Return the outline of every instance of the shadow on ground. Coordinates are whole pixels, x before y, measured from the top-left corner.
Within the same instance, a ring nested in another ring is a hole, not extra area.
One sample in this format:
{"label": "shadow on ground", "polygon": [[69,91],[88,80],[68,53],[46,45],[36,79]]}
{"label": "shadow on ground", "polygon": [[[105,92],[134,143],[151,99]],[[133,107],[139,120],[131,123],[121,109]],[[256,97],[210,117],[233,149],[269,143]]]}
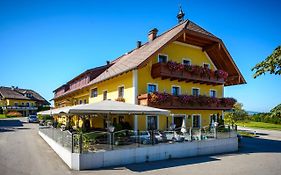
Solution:
{"label": "shadow on ground", "polygon": [[121,170],[128,169],[134,172],[144,172],[148,171],[174,167],[190,165],[195,164],[203,163],[207,162],[216,161],[220,160],[220,159],[204,156],[205,157],[202,156],[198,157],[188,158],[172,159],[159,161],[149,162],[144,163],[132,164],[121,167],[111,167],[102,169],[98,169],[94,171],[113,170]]}
{"label": "shadow on ground", "polygon": [[0,127],[4,127],[6,128],[9,127],[7,128],[12,127],[22,127],[23,125],[21,121],[17,119],[12,119],[8,120],[0,120]]}
{"label": "shadow on ground", "polygon": [[215,161],[220,161],[221,156],[222,157],[229,156],[233,156],[242,154],[263,153],[267,152],[276,153],[281,153],[281,141],[264,139],[260,138],[243,138],[241,143],[239,147],[239,151],[234,153],[230,153],[214,155],[205,156],[193,157],[177,159],[173,159],[160,161],[143,163],[136,164],[132,164],[120,167],[112,167],[101,169],[96,170],[94,171],[107,170],[121,170],[128,169],[134,172],[144,172],[148,171],[161,169],[165,168],[169,168],[181,166],[186,166],[190,165],[203,163]]}

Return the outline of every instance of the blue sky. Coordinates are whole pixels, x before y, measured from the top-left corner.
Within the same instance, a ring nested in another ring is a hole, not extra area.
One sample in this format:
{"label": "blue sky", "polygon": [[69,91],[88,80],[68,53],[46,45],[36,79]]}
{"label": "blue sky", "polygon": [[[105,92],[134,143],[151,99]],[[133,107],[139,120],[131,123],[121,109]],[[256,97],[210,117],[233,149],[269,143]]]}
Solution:
{"label": "blue sky", "polygon": [[56,88],[87,69],[105,64],[106,60],[111,60],[134,48],[137,40],[147,41],[147,31],[155,27],[158,28],[161,33],[175,25],[177,21],[175,17],[178,11],[178,5],[181,3],[188,18],[222,39],[246,79],[247,84],[225,88],[225,96],[234,97],[244,104],[245,109],[253,111],[268,111],[273,107],[281,102],[281,76],[266,75],[253,79],[251,69],[256,63],[262,60],[271,53],[274,48],[281,44],[281,20],[280,1],[271,0],[240,0],[226,1],[222,0],[204,1],[193,0],[183,1],[167,1],[131,1],[127,0],[121,1],[106,0],[100,1],[69,1],[60,1],[28,0],[24,1],[6,0],[0,0],[0,53],[1,67],[0,86],[16,86],[33,89],[39,92],[47,99],[51,99],[53,95],[52,91]]}

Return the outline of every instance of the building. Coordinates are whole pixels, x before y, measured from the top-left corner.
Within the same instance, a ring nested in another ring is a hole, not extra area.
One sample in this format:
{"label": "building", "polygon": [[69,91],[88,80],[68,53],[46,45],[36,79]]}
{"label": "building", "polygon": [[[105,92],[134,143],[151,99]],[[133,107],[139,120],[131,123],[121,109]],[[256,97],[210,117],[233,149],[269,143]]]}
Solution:
{"label": "building", "polygon": [[[223,116],[223,111],[231,108],[235,101],[233,98],[224,98],[224,87],[247,83],[242,75],[221,39],[189,20],[184,20],[184,14],[181,9],[177,17],[179,23],[167,31],[159,35],[156,28],[152,29],[148,34],[148,41],[143,44],[138,40],[135,49],[102,66],[85,71],[65,84],[54,90],[54,101],[55,107],[61,107],[87,103],[93,103],[105,100],[113,100],[122,101],[128,103],[145,105],[170,110],[172,115],[171,117],[154,116],[116,116],[111,119],[112,124],[116,125],[126,123],[130,128],[142,130],[154,129],[163,130],[167,129],[171,124],[175,124],[176,128],[181,127],[184,122],[187,127],[195,127],[200,128],[205,126],[209,126],[212,122]],[[89,117],[85,120],[79,120],[79,116],[73,116],[70,122],[77,127],[82,127],[86,122],[88,127],[93,128],[106,128],[105,118],[101,116],[93,117]],[[67,120],[62,116],[59,121],[66,122]]]}
{"label": "building", "polygon": [[0,89],[0,107],[2,108],[2,112],[5,114],[9,114],[11,112],[18,112],[23,116],[27,116],[30,114],[36,114],[37,110],[49,109],[50,103],[44,99],[41,95],[33,90],[27,89],[22,89],[17,87],[11,86],[13,87],[5,87],[1,86]]}

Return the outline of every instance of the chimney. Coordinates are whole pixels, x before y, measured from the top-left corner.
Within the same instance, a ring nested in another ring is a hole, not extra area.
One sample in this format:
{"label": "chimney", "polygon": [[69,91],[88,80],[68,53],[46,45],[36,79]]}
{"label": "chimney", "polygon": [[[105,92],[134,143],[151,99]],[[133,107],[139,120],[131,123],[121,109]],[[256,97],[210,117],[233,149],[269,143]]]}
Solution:
{"label": "chimney", "polygon": [[106,63],[108,66],[110,63],[110,61],[107,60]]}
{"label": "chimney", "polygon": [[137,41],[137,48],[140,48],[142,45],[141,41]]}
{"label": "chimney", "polygon": [[155,29],[150,30],[148,34],[148,39],[149,41],[153,41],[157,36],[158,29],[157,28],[153,28]]}

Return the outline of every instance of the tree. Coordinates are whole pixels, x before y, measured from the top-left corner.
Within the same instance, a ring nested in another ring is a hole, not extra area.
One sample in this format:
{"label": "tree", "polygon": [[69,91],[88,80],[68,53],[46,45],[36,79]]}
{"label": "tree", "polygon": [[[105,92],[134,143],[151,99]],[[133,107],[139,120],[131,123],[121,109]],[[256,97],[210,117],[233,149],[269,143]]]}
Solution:
{"label": "tree", "polygon": [[281,73],[281,46],[278,46],[273,52],[270,56],[269,56],[263,61],[259,63],[254,67],[253,66],[252,71],[255,71],[254,78],[258,77],[259,76],[268,72],[271,74],[280,75]]}
{"label": "tree", "polygon": [[233,125],[237,124],[237,122],[242,121],[242,122],[245,121],[248,114],[247,113],[244,109],[242,109],[244,104],[236,102],[238,103],[235,103],[233,108],[231,112],[225,112],[224,119],[226,123]]}

